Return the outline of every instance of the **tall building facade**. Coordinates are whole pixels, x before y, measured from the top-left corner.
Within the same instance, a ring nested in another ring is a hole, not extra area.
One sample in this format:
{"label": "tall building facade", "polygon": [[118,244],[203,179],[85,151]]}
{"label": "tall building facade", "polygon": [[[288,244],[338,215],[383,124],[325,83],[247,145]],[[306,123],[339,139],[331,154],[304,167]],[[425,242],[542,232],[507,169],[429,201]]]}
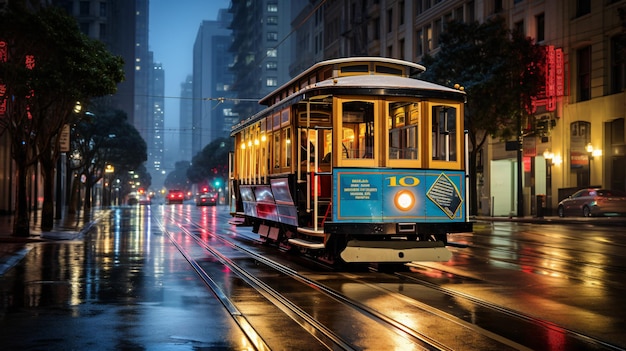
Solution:
{"label": "tall building facade", "polygon": [[294,1],[286,0],[232,0],[230,11],[234,17],[230,26],[233,32],[231,50],[234,54],[233,71],[235,75],[233,89],[237,92],[238,102],[234,107],[241,118],[245,118],[260,110],[258,100],[265,96],[286,82],[291,78],[290,71],[291,64],[294,60],[293,43],[296,37],[292,35],[292,24],[294,13],[300,13],[300,9],[308,5],[310,1],[298,0]]}
{"label": "tall building facade", "polygon": [[152,178],[152,184],[157,187],[161,185],[165,177],[162,173],[164,165],[165,148],[164,143],[164,114],[165,76],[163,68],[161,63],[153,62],[150,74],[148,95],[150,116],[147,120],[148,129],[146,133],[146,139],[148,160],[146,167]]}
{"label": "tall building facade", "polygon": [[[148,51],[149,5],[149,0],[53,0],[52,3],[63,8],[76,19],[82,32],[93,38],[104,42],[113,54],[123,56],[125,80],[118,84],[118,92],[111,97],[101,98],[111,108],[123,110],[127,115],[129,122],[136,128],[148,146],[148,153],[150,160],[146,168],[154,176],[159,170],[158,164],[162,162],[163,154],[163,105],[162,101],[155,108],[154,94],[149,93],[163,83],[162,67],[157,69],[153,65],[152,53]],[[163,96],[162,91],[159,96]]]}
{"label": "tall building facade", "polygon": [[147,129],[146,125],[148,116],[147,109],[148,105],[147,94],[148,76],[150,69],[148,47],[148,0],[53,0],[52,4],[62,7],[71,15],[76,18],[82,32],[91,37],[104,42],[112,53],[123,57],[124,63],[125,80],[119,84],[117,93],[108,99],[110,105],[127,113],[129,120],[143,136]]}
{"label": "tall building facade", "polygon": [[[233,104],[231,87],[232,83],[232,75],[230,68],[232,61],[232,55],[228,50],[231,43],[231,32],[228,26],[231,21],[231,14],[226,10],[220,10],[216,21],[203,21],[198,30],[193,50],[192,106],[191,145],[191,157],[198,153],[208,144],[217,138],[225,136],[225,130],[230,129],[229,121],[233,119],[232,108]],[[181,129],[185,129],[190,126],[181,124]]]}
{"label": "tall building facade", "polygon": [[192,100],[193,96],[193,75],[188,75],[185,81],[181,83],[181,94],[180,92],[181,99],[179,107],[179,117],[180,133],[178,150],[176,150],[175,157],[169,158],[170,159],[191,161],[192,157],[192,143],[193,117],[193,104]]}

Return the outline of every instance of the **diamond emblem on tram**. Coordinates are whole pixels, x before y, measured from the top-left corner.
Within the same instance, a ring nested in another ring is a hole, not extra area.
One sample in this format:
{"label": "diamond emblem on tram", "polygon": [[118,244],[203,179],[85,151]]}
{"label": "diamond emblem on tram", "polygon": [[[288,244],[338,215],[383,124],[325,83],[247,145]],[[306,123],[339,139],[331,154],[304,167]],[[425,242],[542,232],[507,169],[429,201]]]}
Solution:
{"label": "diamond emblem on tram", "polygon": [[441,173],[437,179],[430,188],[427,193],[428,198],[433,202],[451,219],[453,218],[463,202],[459,191],[456,185],[452,182],[448,176]]}

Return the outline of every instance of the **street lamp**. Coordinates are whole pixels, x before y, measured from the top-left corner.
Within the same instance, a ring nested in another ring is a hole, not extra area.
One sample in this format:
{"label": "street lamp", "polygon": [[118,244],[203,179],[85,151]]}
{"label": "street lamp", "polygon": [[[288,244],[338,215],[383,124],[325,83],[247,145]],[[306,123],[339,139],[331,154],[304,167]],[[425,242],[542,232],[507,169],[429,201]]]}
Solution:
{"label": "street lamp", "polygon": [[106,195],[106,204],[103,203],[103,205],[111,206],[111,188],[112,187],[111,180],[111,176],[115,171],[114,166],[110,164],[106,164],[105,169],[104,186],[103,191],[103,195]]}
{"label": "street lamp", "polygon": [[596,157],[602,156],[602,151],[603,150],[594,148],[592,144],[588,143],[585,147],[586,152],[587,150],[588,156],[588,185],[591,186],[591,161]]}

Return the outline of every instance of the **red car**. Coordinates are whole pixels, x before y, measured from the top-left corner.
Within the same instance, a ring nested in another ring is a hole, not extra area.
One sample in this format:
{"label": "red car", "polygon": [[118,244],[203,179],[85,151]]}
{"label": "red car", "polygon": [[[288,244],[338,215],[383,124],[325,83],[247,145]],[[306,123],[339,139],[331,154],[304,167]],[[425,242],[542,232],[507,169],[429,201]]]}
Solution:
{"label": "red car", "polygon": [[184,200],[184,192],[180,190],[169,190],[169,191],[166,198],[167,204],[176,204],[174,203],[182,204]]}

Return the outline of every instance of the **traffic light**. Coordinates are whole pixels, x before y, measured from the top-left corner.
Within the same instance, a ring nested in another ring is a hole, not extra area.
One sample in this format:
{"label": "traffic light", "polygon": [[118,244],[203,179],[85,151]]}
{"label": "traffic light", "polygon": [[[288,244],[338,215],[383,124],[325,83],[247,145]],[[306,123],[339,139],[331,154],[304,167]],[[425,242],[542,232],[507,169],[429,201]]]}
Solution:
{"label": "traffic light", "polygon": [[216,188],[220,187],[221,183],[221,180],[219,179],[215,179],[214,181],[214,185]]}

